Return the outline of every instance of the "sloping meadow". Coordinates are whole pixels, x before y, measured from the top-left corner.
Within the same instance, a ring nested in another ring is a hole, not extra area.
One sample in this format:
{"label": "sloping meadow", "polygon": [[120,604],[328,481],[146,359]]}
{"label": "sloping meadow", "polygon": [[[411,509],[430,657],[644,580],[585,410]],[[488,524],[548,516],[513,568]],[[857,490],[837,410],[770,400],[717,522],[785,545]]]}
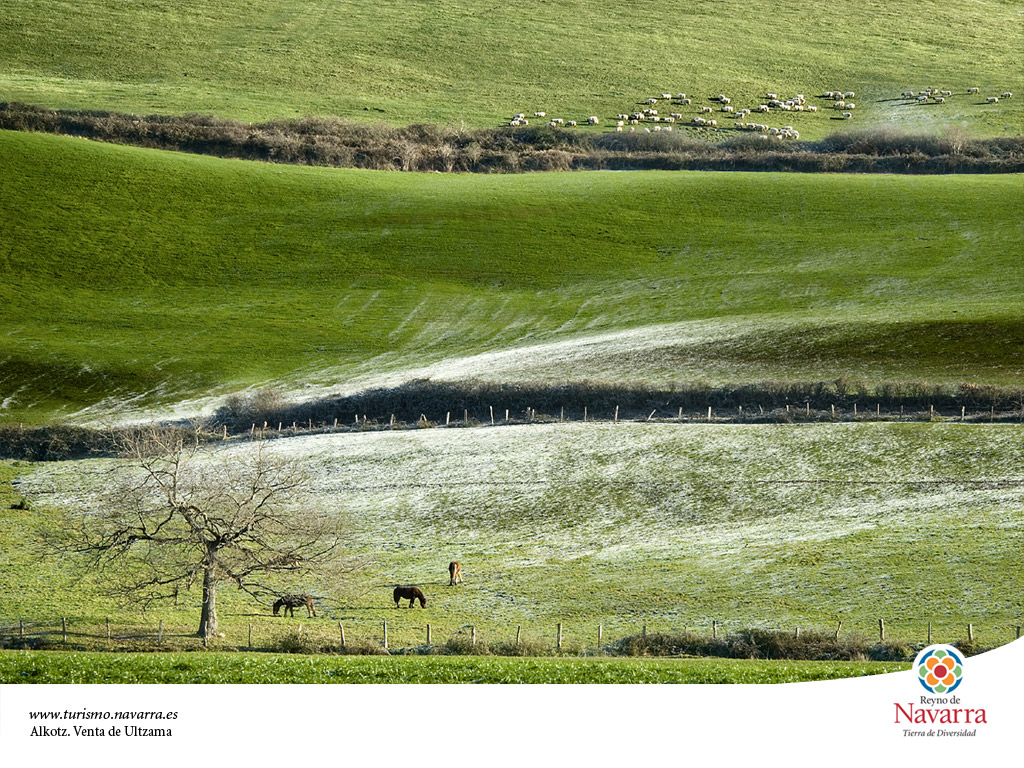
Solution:
{"label": "sloping meadow", "polygon": [[[378,633],[381,618],[392,622],[393,643],[420,644],[425,621],[433,623],[436,643],[473,625],[482,639],[510,641],[521,624],[525,636],[552,645],[556,623],[564,623],[568,642],[592,644],[599,622],[610,639],[636,633],[645,625],[653,632],[709,631],[714,620],[723,632],[750,627],[831,630],[841,621],[844,633],[871,635],[883,618],[892,637],[923,642],[931,621],[937,642],[963,639],[971,622],[982,645],[1006,642],[1021,621],[1019,554],[1024,546],[1024,445],[1019,426],[974,424],[700,425],[604,423],[326,435],[275,441],[271,451],[300,462],[313,473],[311,503],[348,517],[353,537],[347,548],[364,566],[321,601],[321,620],[344,621],[351,635]],[[32,466],[19,486],[34,505],[77,510],[95,502],[113,464],[105,460]],[[394,612],[390,589],[397,584],[419,584],[428,596],[428,609]],[[448,561],[463,563],[465,584],[448,587]],[[240,604],[223,621],[229,626],[248,613]],[[19,584],[6,583],[4,593],[19,594]]]}

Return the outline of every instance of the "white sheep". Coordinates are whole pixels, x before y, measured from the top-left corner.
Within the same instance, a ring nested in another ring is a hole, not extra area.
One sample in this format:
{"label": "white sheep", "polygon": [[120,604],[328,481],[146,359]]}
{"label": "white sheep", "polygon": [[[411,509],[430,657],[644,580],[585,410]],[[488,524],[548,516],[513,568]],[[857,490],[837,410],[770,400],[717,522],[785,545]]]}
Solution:
{"label": "white sheep", "polygon": [[939,96],[940,97],[935,97],[935,103],[941,104],[946,102],[944,101],[946,101],[945,97]]}
{"label": "white sheep", "polygon": [[846,107],[844,107],[848,110],[852,110],[856,108],[856,104],[851,102],[852,103],[846,103]]}
{"label": "white sheep", "polygon": [[615,132],[619,133],[623,132],[623,128],[621,125],[617,125],[615,128]]}
{"label": "white sheep", "polygon": [[566,126],[569,127],[576,127],[578,122],[574,120],[570,120],[566,122]]}
{"label": "white sheep", "polygon": [[765,97],[767,99],[771,100],[778,99],[778,95],[775,93],[767,93]]}
{"label": "white sheep", "polygon": [[700,109],[701,113],[710,113],[714,110],[709,106],[701,106]]}
{"label": "white sheep", "polygon": [[645,103],[649,105],[657,103],[658,99],[652,97],[645,100]]}
{"label": "white sheep", "polygon": [[842,113],[842,117],[845,119],[851,119],[852,117],[852,113],[847,111]]}
{"label": "white sheep", "polygon": [[909,91],[904,91],[902,94],[902,98],[912,98],[916,96],[915,92],[911,90],[907,90]]}
{"label": "white sheep", "polygon": [[689,105],[692,103],[692,99],[688,98],[682,98],[684,99],[680,99],[680,103],[684,105]]}
{"label": "white sheep", "polygon": [[835,102],[834,101],[833,108],[834,108],[838,110],[841,109],[845,108],[846,104],[845,101],[840,100]]}
{"label": "white sheep", "polygon": [[993,97],[987,97],[987,103],[998,103],[999,101],[999,97],[991,96]]}
{"label": "white sheep", "polygon": [[978,87],[970,87],[967,92],[970,94],[975,94],[980,93],[980,88]]}
{"label": "white sheep", "polygon": [[661,99],[666,100],[671,100],[673,96],[669,93],[662,93],[661,95]]}
{"label": "white sheep", "polygon": [[718,124],[716,120],[712,119],[713,120],[708,121],[708,124],[713,127],[717,127]]}
{"label": "white sheep", "polygon": [[766,113],[770,112],[770,107],[766,104],[760,104],[758,107],[758,112],[762,113]]}
{"label": "white sheep", "polygon": [[952,91],[950,90],[945,90],[941,91],[941,96],[950,96],[952,95]]}
{"label": "white sheep", "polygon": [[811,112],[817,112],[818,108],[816,105],[809,105],[807,106],[806,107],[806,111]]}
{"label": "white sheep", "polygon": [[599,124],[599,118],[596,116],[589,116],[588,119],[588,123],[591,125],[595,125]]}
{"label": "white sheep", "polygon": [[682,100],[687,98],[687,95],[684,93],[680,93],[676,95],[677,100]]}
{"label": "white sheep", "polygon": [[1004,92],[1001,96],[1001,98],[1007,99],[1012,98],[1013,95],[1012,92]]}
{"label": "white sheep", "polygon": [[546,112],[542,111],[536,111],[534,114],[535,117],[546,117]]}
{"label": "white sheep", "polygon": [[724,105],[720,108],[722,112],[731,113],[735,110],[734,109],[733,107],[729,105]]}
{"label": "white sheep", "polygon": [[855,92],[851,91],[847,91],[842,94],[844,98],[854,98],[855,96]]}

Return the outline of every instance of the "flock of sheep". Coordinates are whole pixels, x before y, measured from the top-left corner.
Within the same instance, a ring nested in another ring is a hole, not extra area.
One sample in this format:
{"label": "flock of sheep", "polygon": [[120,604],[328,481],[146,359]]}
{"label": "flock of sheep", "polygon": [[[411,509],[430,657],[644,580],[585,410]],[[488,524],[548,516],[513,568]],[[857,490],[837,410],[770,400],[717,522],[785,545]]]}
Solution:
{"label": "flock of sheep", "polygon": [[[805,95],[799,94],[783,99],[776,93],[767,93],[762,102],[753,107],[735,108],[730,97],[722,93],[708,99],[717,105],[699,105],[698,113],[688,120],[680,109],[693,106],[693,100],[684,93],[662,93],[644,100],[641,108],[631,112],[617,114],[612,127],[615,132],[654,131],[672,131],[675,123],[684,124],[697,129],[715,129],[719,127],[718,118],[733,118],[735,129],[755,132],[764,138],[799,139],[799,131],[790,125],[779,128],[748,119],[752,116],[775,112],[818,112],[819,106],[807,103]],[[842,119],[852,119],[856,105],[852,100],[857,96],[854,91],[832,90],[821,94],[820,99],[831,101],[827,106],[841,114]],[[953,91],[930,88],[920,92],[904,91],[901,97],[921,102],[944,103],[947,97],[953,96]],[[532,117],[546,120],[550,127],[576,127],[580,122],[561,118],[548,118],[546,111],[535,111]],[[514,114],[508,124],[513,127],[530,125],[526,112]],[[665,115],[660,114],[656,106],[666,101],[670,109],[675,107],[681,111],[672,111]],[[987,103],[998,103],[1000,99],[1012,98],[1012,92],[1006,92],[998,96],[987,97]],[[602,119],[591,114],[583,123],[589,125],[600,125]],[[967,90],[967,94],[980,94],[980,88],[972,87]]]}

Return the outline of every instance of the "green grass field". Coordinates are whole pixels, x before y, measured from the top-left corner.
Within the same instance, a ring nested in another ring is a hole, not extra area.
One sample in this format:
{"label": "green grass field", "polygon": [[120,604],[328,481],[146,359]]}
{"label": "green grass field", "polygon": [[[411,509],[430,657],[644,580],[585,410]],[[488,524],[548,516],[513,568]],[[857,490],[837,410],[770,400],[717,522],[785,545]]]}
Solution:
{"label": "green grass field", "polygon": [[223,684],[260,683],[314,684],[337,683],[548,683],[552,684],[611,683],[789,683],[872,675],[910,668],[906,663],[809,662],[765,662],[714,660],[564,659],[530,659],[443,657],[292,657],[279,655],[121,654],[47,652],[43,654],[0,652],[0,683],[204,683]]}
{"label": "green grass field", "polygon": [[[84,417],[126,416],[268,381],[307,395],[422,377],[552,381],[745,381],[837,378],[1012,384],[1019,381],[1024,333],[1019,297],[1024,290],[1016,243],[1024,241],[1024,204],[1017,176],[916,177],[664,172],[465,176],[423,175],[273,166],[103,145],[60,137],[4,133],[0,205],[7,245],[0,260],[9,279],[0,284],[2,410],[8,421],[44,421],[93,407]],[[195,402],[177,412],[195,414]]]}
{"label": "green grass field", "polygon": [[[816,96],[827,90],[856,91],[857,124],[892,124],[926,131],[957,123],[980,135],[1017,134],[1024,128],[1024,101],[1018,99],[991,106],[965,92],[970,85],[982,88],[982,96],[1021,91],[1024,60],[1018,5],[1007,0],[916,0],[904,3],[807,1],[769,4],[730,0],[628,2],[523,0],[514,4],[483,6],[462,1],[210,0],[186,4],[105,0],[2,0],[0,10],[6,22],[0,54],[0,98],[61,107],[114,109],[140,113],[202,112],[251,120],[313,114],[401,124],[419,122],[481,126],[501,123],[515,113],[541,110],[573,120],[629,112],[639,100],[664,92],[686,92],[701,101],[719,93],[729,93],[739,105],[756,106],[767,92]],[[828,113],[785,117],[807,138],[816,138],[844,124]],[[905,89],[946,88],[958,94],[943,105],[912,105],[897,99]]]}
{"label": "green grass field", "polygon": [[[221,632],[217,647],[247,647],[270,648],[302,624],[304,636],[337,643],[340,621],[350,641],[380,643],[385,619],[392,647],[421,646],[429,622],[435,645],[475,629],[481,643],[510,642],[521,624],[524,640],[553,649],[557,623],[562,623],[566,648],[576,652],[595,647],[600,623],[607,643],[638,632],[711,631],[712,620],[726,633],[751,627],[832,631],[841,620],[844,633],[876,638],[878,618],[886,620],[888,637],[923,644],[931,622],[935,642],[965,639],[969,622],[984,647],[1008,642],[1021,622],[1022,481],[1020,428],[1014,425],[902,424],[767,425],[579,424],[327,435],[274,441],[272,451],[301,462],[313,475],[311,495],[302,501],[348,519],[347,557],[361,567],[339,584],[281,582],[281,591],[307,591],[322,597],[317,618],[282,619],[229,586],[220,591]],[[170,648],[194,649],[201,594],[195,590],[142,615],[104,596],[108,576],[65,559],[38,558],[33,547],[18,547],[42,527],[59,525],[57,511],[86,512],[98,505],[114,460],[8,465],[9,497],[28,496],[33,510],[0,510],[0,549],[5,553],[3,625],[48,634],[52,642],[66,616],[75,646],[106,649],[105,619],[114,625],[113,648],[151,648],[160,620]],[[394,584],[419,584],[428,596],[428,608],[396,610],[390,595]],[[447,563],[454,558],[464,563],[465,585],[448,587]]]}

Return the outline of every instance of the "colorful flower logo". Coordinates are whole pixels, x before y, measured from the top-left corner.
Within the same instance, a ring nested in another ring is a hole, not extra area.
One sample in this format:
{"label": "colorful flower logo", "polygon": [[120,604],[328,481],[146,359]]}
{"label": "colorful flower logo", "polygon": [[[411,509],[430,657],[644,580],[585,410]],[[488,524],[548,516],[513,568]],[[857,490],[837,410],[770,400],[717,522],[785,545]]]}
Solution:
{"label": "colorful flower logo", "polygon": [[953,691],[962,682],[963,672],[963,662],[954,649],[944,646],[927,648],[916,660],[916,669],[918,678],[924,688],[931,693],[945,694]]}

